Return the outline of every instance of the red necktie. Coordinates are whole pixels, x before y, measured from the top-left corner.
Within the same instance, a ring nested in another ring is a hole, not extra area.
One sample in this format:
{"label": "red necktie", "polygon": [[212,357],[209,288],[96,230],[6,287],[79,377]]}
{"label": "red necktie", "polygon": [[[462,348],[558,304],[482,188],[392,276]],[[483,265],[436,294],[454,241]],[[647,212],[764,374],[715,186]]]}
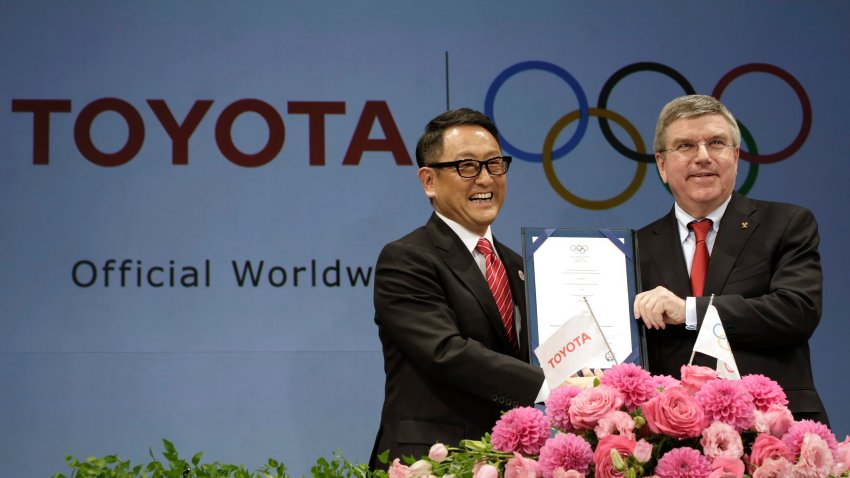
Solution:
{"label": "red necktie", "polygon": [[514,327],[514,306],[506,272],[503,264],[494,253],[491,244],[487,239],[481,238],[478,242],[475,249],[479,252],[484,255],[486,264],[486,280],[495,300],[510,342],[515,354],[519,352],[519,348],[516,333]]}
{"label": "red necktie", "polygon": [[709,261],[709,255],[706,240],[708,233],[712,226],[712,221],[708,219],[689,223],[688,226],[694,233],[696,241],[695,249],[691,269],[691,284],[692,292],[694,297],[698,297],[703,296],[706,273]]}

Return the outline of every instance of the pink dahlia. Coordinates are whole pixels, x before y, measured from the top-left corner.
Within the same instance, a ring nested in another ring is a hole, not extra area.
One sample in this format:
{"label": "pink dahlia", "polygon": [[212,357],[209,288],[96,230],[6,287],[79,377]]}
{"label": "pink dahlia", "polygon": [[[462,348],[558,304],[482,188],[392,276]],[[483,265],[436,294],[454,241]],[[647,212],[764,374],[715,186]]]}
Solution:
{"label": "pink dahlia", "polygon": [[755,408],[752,397],[741,384],[739,380],[716,380],[705,383],[695,396],[697,400],[703,408],[708,421],[719,421],[729,424],[739,432],[749,429],[753,425]]}
{"label": "pink dahlia", "polygon": [[624,398],[624,404],[629,411],[633,410],[655,396],[659,392],[653,383],[652,377],[649,372],[634,364],[630,363],[622,363],[607,370],[601,380],[601,384],[609,386],[620,391]]}
{"label": "pink dahlia", "polygon": [[557,388],[551,392],[545,403],[546,413],[553,427],[559,430],[566,432],[575,430],[570,421],[569,412],[571,400],[581,392],[581,388],[573,386],[565,385]]}
{"label": "pink dahlia", "polygon": [[669,451],[659,459],[654,473],[660,478],[707,478],[712,471],[710,461],[698,451],[692,448],[684,447],[680,447]]}
{"label": "pink dahlia", "polygon": [[801,455],[800,454],[804,438],[807,433],[813,433],[821,437],[827,444],[834,457],[837,457],[837,441],[834,435],[826,425],[812,420],[805,420],[805,419],[793,424],[788,431],[781,439],[795,456]]}
{"label": "pink dahlia", "polygon": [[582,474],[586,474],[593,457],[593,452],[590,444],[579,436],[571,433],[560,433],[549,439],[540,450],[538,461],[540,469],[544,478],[552,478],[557,470],[561,469],[565,471],[574,470]]}
{"label": "pink dahlia", "polygon": [[491,436],[491,441],[494,449],[503,452],[517,452],[527,455],[536,455],[544,444],[550,435],[549,423],[542,412],[532,407],[520,407],[512,409],[501,416],[494,426]]}
{"label": "pink dahlia", "polygon": [[700,442],[704,453],[707,458],[712,459],[722,456],[729,457],[737,459],[743,456],[744,448],[740,434],[730,425],[719,421],[715,421],[708,427],[702,431],[702,438]]}
{"label": "pink dahlia", "polygon": [[777,382],[763,375],[757,374],[752,374],[742,377],[741,383],[753,398],[753,402],[757,410],[764,412],[768,410],[772,404],[787,405],[788,401],[785,393]]}

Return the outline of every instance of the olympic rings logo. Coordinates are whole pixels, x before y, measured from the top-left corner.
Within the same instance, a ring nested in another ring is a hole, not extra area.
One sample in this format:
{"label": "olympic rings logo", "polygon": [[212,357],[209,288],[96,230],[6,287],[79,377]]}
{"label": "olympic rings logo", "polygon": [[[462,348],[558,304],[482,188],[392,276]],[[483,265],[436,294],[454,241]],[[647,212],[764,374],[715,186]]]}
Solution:
{"label": "olympic rings logo", "polygon": [[731,348],[728,342],[727,336],[718,332],[718,327],[721,332],[723,332],[723,328],[721,324],[715,324],[712,331],[716,338],[718,343],[719,348],[730,352]]}
{"label": "olympic rings logo", "polygon": [[[523,150],[514,145],[501,132],[499,137],[502,148],[514,157],[525,161],[542,163],[547,178],[553,188],[562,198],[575,205],[586,209],[597,210],[610,209],[623,203],[636,193],[645,178],[648,163],[655,163],[654,154],[648,151],[635,126],[622,116],[608,108],[608,100],[614,87],[622,80],[632,74],[643,71],[656,72],[670,77],[683,89],[685,94],[693,94],[697,91],[682,74],[667,65],[651,62],[641,62],[628,65],[615,72],[605,83],[600,92],[596,107],[590,107],[585,92],[574,77],[566,70],[554,64],[541,61],[527,61],[515,64],[502,71],[493,81],[488,89],[485,100],[485,113],[495,121],[494,108],[496,97],[500,89],[509,78],[524,71],[539,70],[553,74],[564,81],[572,90],[577,100],[579,108],[566,114],[556,121],[547,133],[540,153]],[[579,143],[587,130],[590,117],[597,117],[604,137],[613,148],[622,155],[636,162],[635,175],[626,188],[615,196],[602,200],[594,200],[583,198],[569,191],[556,176],[553,165],[554,161],[569,154]],[[745,194],[753,187],[760,165],[782,161],[798,151],[807,138],[811,128],[812,118],[812,108],[807,93],[798,80],[785,70],[770,64],[750,63],[735,68],[723,75],[713,89],[711,95],[719,99],[731,82],[745,74],[759,72],[773,75],[784,81],[796,94],[802,108],[802,121],[798,134],[784,149],[771,153],[759,153],[754,140],[748,129],[738,120],[743,142],[740,158],[750,163],[749,171],[738,192]],[[610,120],[624,129],[634,144],[634,149],[630,149],[614,136],[610,126]],[[578,120],[577,128],[570,139],[562,146],[555,148],[555,141],[566,126]]]}
{"label": "olympic rings logo", "polygon": [[589,251],[589,246],[582,244],[578,244],[580,245],[571,245],[570,248],[571,251],[580,254],[584,254]]}

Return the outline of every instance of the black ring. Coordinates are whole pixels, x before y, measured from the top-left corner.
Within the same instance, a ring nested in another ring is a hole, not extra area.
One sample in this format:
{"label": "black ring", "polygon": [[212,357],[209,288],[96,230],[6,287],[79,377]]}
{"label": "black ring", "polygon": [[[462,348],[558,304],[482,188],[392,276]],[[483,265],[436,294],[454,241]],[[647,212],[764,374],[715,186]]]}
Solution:
{"label": "black ring", "polygon": [[[659,63],[649,62],[639,62],[625,66],[613,74],[602,87],[597,104],[599,109],[607,109],[607,101],[614,86],[621,80],[630,74],[642,71],[654,71],[665,75],[669,77],[682,87],[686,94],[695,94],[694,88],[682,74],[668,66]],[[605,138],[614,149],[628,158],[638,162],[655,163],[655,154],[637,152],[630,149],[617,139],[611,129],[607,118],[600,116],[599,121],[600,128]]]}

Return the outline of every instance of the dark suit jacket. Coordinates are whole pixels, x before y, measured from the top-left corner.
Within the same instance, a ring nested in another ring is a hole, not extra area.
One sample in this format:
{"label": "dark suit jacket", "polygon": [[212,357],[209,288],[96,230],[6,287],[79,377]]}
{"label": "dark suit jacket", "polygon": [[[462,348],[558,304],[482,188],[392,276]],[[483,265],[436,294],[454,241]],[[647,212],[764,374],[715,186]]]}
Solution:
{"label": "dark suit jacket", "polygon": [[[784,389],[796,418],[812,418],[827,423],[827,414],[814,387],[808,341],[820,321],[822,297],[822,274],[818,249],[819,239],[816,220],[810,211],[793,205],[753,200],[734,193],[721,221],[708,266],[704,296],[697,298],[698,323],[701,325],[711,294],[716,294],[714,300],[741,374],[761,374],[776,380]],[[666,216],[638,231],[642,291],[661,285],[680,297],[691,296],[689,278],[673,210]],[[689,360],[697,334],[681,325],[659,330],[647,330],[648,363],[651,373],[679,376],[680,366]],[[716,362],[703,357],[701,364],[713,367]]]}
{"label": "dark suit jacket", "polygon": [[469,251],[447,224],[434,214],[425,226],[384,247],[379,257],[376,268],[374,300],[376,312],[375,318],[383,348],[386,379],[385,396],[380,425],[370,463],[374,468],[376,454],[390,449],[390,458],[411,455],[420,458],[436,441],[455,446],[463,438],[478,439],[490,431],[502,412],[519,405],[532,405],[544,379],[542,369],[527,363],[529,344],[521,257],[497,241],[494,246],[506,269],[513,297],[519,311],[514,320],[520,324],[520,357],[514,356],[492,294],[482,273]]}

